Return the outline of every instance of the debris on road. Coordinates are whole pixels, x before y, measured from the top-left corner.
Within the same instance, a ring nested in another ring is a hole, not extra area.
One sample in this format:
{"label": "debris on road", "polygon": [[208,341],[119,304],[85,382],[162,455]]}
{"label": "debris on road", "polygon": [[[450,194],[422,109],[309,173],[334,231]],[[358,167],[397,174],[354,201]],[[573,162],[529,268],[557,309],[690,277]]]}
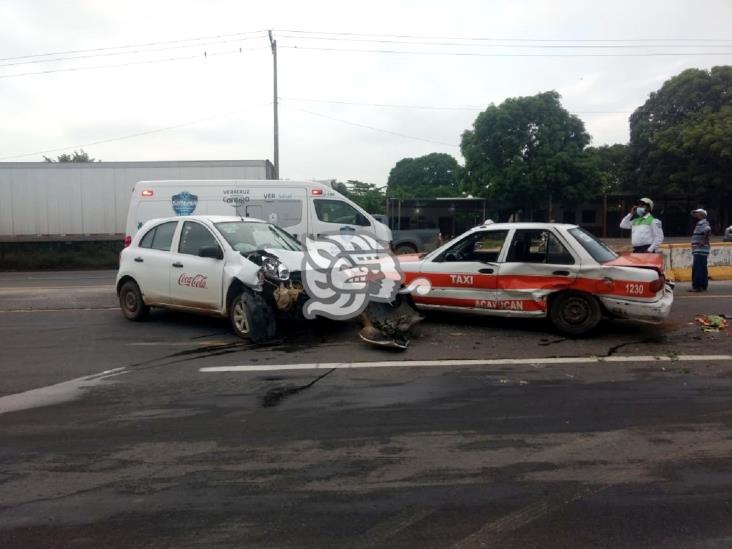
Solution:
{"label": "debris on road", "polygon": [[364,327],[359,333],[359,337],[364,341],[371,344],[383,347],[399,349],[406,349],[409,344],[411,327],[424,319],[406,299],[400,297],[395,303],[370,302],[361,317]]}
{"label": "debris on road", "polygon": [[699,324],[704,332],[718,332],[721,330],[726,329],[728,324],[724,316],[718,315],[708,315],[700,314],[695,317],[695,321]]}

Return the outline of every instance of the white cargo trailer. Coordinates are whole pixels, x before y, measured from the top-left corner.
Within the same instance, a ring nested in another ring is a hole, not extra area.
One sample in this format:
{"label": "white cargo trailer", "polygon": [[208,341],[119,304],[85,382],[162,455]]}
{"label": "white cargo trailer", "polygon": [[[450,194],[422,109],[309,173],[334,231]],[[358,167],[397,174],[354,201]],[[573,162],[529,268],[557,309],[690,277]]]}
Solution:
{"label": "white cargo trailer", "polygon": [[150,180],[251,179],[256,180],[273,179],[273,165],[267,160],[233,160],[227,161],[96,162],[86,163],[10,162],[0,163],[0,241],[47,241],[122,240],[132,191],[137,181]]}

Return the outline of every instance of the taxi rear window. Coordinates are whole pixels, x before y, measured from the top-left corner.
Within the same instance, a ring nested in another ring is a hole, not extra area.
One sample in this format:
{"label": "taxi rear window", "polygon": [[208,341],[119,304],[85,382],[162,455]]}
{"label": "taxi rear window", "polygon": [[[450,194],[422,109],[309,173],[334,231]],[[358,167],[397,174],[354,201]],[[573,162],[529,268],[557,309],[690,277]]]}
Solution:
{"label": "taxi rear window", "polygon": [[581,246],[599,263],[604,263],[615,259],[619,256],[602,241],[586,230],[580,227],[576,227],[568,231]]}

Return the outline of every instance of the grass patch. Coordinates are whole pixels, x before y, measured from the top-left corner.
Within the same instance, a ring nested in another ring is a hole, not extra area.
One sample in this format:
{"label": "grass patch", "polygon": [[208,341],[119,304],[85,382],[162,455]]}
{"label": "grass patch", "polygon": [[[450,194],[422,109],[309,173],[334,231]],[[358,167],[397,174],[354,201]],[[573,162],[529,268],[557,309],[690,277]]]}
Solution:
{"label": "grass patch", "polygon": [[123,249],[123,241],[86,241],[84,242],[22,242],[0,243],[0,271],[48,270],[81,269],[118,269],[119,252]]}

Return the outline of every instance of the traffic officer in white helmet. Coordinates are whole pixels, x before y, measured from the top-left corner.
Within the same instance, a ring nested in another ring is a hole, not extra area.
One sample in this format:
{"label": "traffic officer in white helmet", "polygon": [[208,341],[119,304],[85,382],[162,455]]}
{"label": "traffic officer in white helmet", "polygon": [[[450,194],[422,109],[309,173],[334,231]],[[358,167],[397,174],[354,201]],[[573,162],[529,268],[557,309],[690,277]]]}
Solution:
{"label": "traffic officer in white helmet", "polygon": [[664,236],[661,221],[652,215],[653,205],[653,201],[649,198],[642,198],[620,222],[620,229],[631,229],[631,242],[634,253],[657,253],[664,239]]}

